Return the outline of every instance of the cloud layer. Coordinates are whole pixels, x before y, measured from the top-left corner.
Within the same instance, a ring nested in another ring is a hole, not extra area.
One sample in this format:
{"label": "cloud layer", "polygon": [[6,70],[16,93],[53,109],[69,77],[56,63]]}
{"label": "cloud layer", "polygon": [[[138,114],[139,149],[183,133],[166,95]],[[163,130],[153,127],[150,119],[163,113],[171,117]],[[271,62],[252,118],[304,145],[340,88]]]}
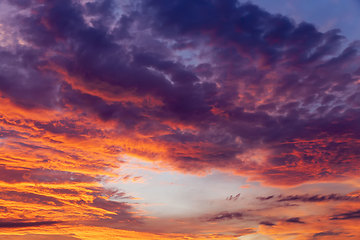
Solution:
{"label": "cloud layer", "polygon": [[[131,229],[138,228],[148,218],[130,203],[131,196],[119,190],[105,188],[104,183],[118,179],[125,180],[135,176],[119,176],[117,171],[122,165],[124,156],[132,156],[164,166],[169,170],[200,175],[214,169],[248,178],[266,185],[288,187],[309,183],[332,181],[351,181],[360,174],[360,71],[359,42],[348,43],[337,28],[323,33],[312,24],[305,22],[297,23],[289,17],[273,14],[251,3],[240,3],[234,0],[152,0],[126,1],[104,0],[99,1],[65,0],[42,1],[34,0],[18,0],[0,2],[4,11],[0,15],[0,197],[1,215],[0,228],[27,228],[71,223]],[[307,195],[301,194],[258,197],[265,204],[293,202],[307,203],[351,202],[353,208],[338,207],[343,212],[321,215],[328,220],[359,219],[358,207],[359,196],[330,193]],[[313,220],[309,216],[287,215],[280,219],[259,219],[259,215],[248,221],[260,223],[267,233],[288,224],[306,225]],[[224,211],[207,218],[207,222],[218,224],[252,215],[247,213]],[[328,231],[309,232],[315,239],[342,234],[342,231]],[[228,202],[238,203],[240,195],[231,195]],[[213,235],[223,240],[234,235]]]}

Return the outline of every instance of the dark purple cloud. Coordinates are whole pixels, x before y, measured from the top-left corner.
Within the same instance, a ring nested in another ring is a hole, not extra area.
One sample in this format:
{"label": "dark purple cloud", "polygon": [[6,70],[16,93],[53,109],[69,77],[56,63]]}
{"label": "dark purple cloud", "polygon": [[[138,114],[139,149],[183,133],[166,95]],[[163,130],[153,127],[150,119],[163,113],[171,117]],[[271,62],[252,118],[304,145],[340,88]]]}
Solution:
{"label": "dark purple cloud", "polygon": [[45,108],[51,108],[56,106],[57,102],[56,98],[59,84],[54,74],[42,74],[37,68],[41,62],[38,50],[26,49],[19,47],[14,52],[10,52],[0,47],[0,65],[2,69],[0,76],[0,90],[4,97],[8,98],[17,104],[23,107],[28,108],[42,107]]}
{"label": "dark purple cloud", "polygon": [[[264,143],[271,144],[276,154],[268,159],[275,166],[295,166],[294,171],[286,167],[282,170],[265,169],[261,174],[269,181],[286,183],[290,176],[293,176],[292,184],[316,177],[313,173],[306,174],[302,172],[296,173],[296,163],[312,164],[312,162],[323,162],[324,156],[312,153],[299,157],[292,155],[294,151],[303,151],[303,147],[308,147],[306,141],[330,136],[337,138],[346,135],[356,138],[360,137],[352,130],[357,124],[349,119],[358,119],[359,115],[358,111],[347,108],[339,97],[335,97],[340,92],[346,95],[346,86],[357,80],[350,75],[358,66],[358,61],[352,63],[356,56],[357,48],[356,44],[350,46],[337,56],[337,50],[343,38],[336,30],[322,33],[309,23],[296,24],[284,16],[272,15],[251,4],[237,4],[233,1],[182,1],[167,3],[156,1],[145,1],[146,7],[150,7],[149,14],[154,17],[153,27],[158,33],[170,38],[177,36],[182,36],[179,41],[188,37],[210,48],[217,46],[215,51],[210,50],[209,56],[213,56],[211,67],[216,71],[219,77],[215,80],[220,86],[216,94],[214,105],[229,117],[217,121],[218,129],[231,134],[223,144],[231,149],[236,136],[241,137],[243,144],[237,147],[237,153],[242,153],[244,146],[259,145],[259,138]],[[332,155],[329,166],[324,166],[324,171],[319,174],[322,178],[331,173],[326,168],[334,169],[336,165],[343,165],[340,174],[349,170],[346,161],[340,159],[357,158],[359,154],[355,149],[358,143],[350,147],[346,139],[343,144],[336,144],[330,139],[328,146],[323,147],[327,155]],[[266,84],[274,94],[267,99],[266,104],[254,105],[264,93]],[[282,141],[304,139],[306,144],[283,144]],[[276,69],[279,73],[277,79],[270,79],[265,76]],[[250,56],[258,60],[258,69],[247,60]],[[235,153],[222,156],[232,162]],[[337,65],[344,70],[334,70],[333,65]],[[237,101],[242,101],[239,107],[232,104]],[[346,63],[352,66],[345,70]],[[282,95],[285,101],[278,101]],[[195,49],[200,46],[193,46],[189,49]],[[325,91],[335,93],[329,95]],[[243,99],[236,98],[240,94]],[[246,86],[243,90],[242,85]]]}
{"label": "dark purple cloud", "polygon": [[30,193],[19,192],[13,191],[4,191],[0,193],[0,198],[4,200],[9,200],[17,202],[30,203],[32,203],[44,205],[59,206],[63,206],[64,204],[56,198],[54,197],[50,197],[45,195]]}
{"label": "dark purple cloud", "polygon": [[59,221],[47,221],[31,222],[13,221],[12,222],[4,221],[0,221],[0,228],[16,228],[33,227],[45,226],[54,225],[62,222]]}
{"label": "dark purple cloud", "polygon": [[274,198],[274,196],[272,195],[271,196],[263,197],[258,197],[256,198],[262,201],[264,201]]}
{"label": "dark purple cloud", "polygon": [[16,169],[9,169],[3,166],[0,166],[0,180],[4,182],[13,183],[27,182],[48,183],[65,183],[70,182],[74,183],[79,182],[93,182],[98,179],[83,174],[71,172],[36,168],[31,169],[26,167],[23,168],[19,167]]}
{"label": "dark purple cloud", "polygon": [[29,7],[31,5],[32,1],[33,0],[8,0],[8,3],[24,8]]}
{"label": "dark purple cloud", "polygon": [[305,194],[303,195],[286,195],[288,196],[279,195],[275,198],[273,195],[266,197],[257,197],[260,201],[264,201],[272,199],[276,199],[276,201],[281,202],[294,202],[298,201],[303,202],[318,202],[339,201],[356,201],[354,202],[360,201],[360,196],[345,195],[339,194],[333,194],[323,195],[317,194],[315,195]]}
{"label": "dark purple cloud", "polygon": [[213,222],[227,220],[238,219],[242,219],[243,217],[243,213],[239,212],[221,212],[207,219],[209,220],[206,221]]}
{"label": "dark purple cloud", "polygon": [[[150,137],[145,141],[153,141],[168,147],[167,158],[175,168],[190,172],[213,167],[234,170],[240,174],[251,175],[257,180],[279,185],[291,185],[313,180],[321,180],[358,174],[360,150],[360,119],[357,77],[360,68],[357,42],[342,47],[344,38],[337,29],[321,32],[312,24],[303,22],[298,24],[288,17],[271,14],[251,3],[239,3],[234,0],[191,0],[173,1],[149,0],[139,1],[139,7],[132,9],[121,5],[121,2],[107,0],[84,4],[72,0],[58,1],[36,3],[29,1],[17,1],[15,5],[30,8],[31,14],[20,14],[9,20],[9,24],[17,28],[26,45],[15,44],[11,49],[0,47],[0,67],[5,70],[0,74],[0,90],[3,96],[25,109],[60,109],[79,112],[88,118],[96,117],[104,122],[115,121],[124,133],[134,132]],[[88,129],[78,130],[75,123],[70,120],[55,122],[37,122],[37,127],[43,130],[74,137],[101,133]],[[183,61],[187,52],[199,53],[191,62]],[[251,156],[253,152],[264,155],[260,161]],[[191,126],[192,132],[172,126]],[[121,9],[122,14],[114,10]]]}
{"label": "dark purple cloud", "polygon": [[0,235],[0,237],[2,237],[6,238],[10,240],[24,240],[22,239],[31,240],[45,240],[49,239],[56,240],[80,240],[80,238],[77,238],[70,235],[66,235],[44,234],[25,234],[23,235],[11,235],[13,236],[5,235]]}
{"label": "dark purple cloud", "polygon": [[258,224],[269,226],[273,226],[277,224],[267,221],[262,221]]}
{"label": "dark purple cloud", "polygon": [[290,218],[285,221],[291,223],[296,223],[303,224],[306,222],[302,221],[301,221],[299,217],[292,217],[294,218]]}
{"label": "dark purple cloud", "polygon": [[293,201],[312,202],[317,202],[336,201],[360,201],[360,197],[358,196],[351,196],[336,194],[331,194],[327,195],[297,195],[283,196],[279,196],[278,202],[287,201]]}
{"label": "dark purple cloud", "polygon": [[315,233],[313,236],[314,240],[315,239],[327,236],[337,236],[342,234],[341,232],[327,231],[322,231],[324,232]]}
{"label": "dark purple cloud", "polygon": [[333,220],[342,220],[355,219],[359,219],[360,217],[360,210],[355,210],[357,211],[351,211],[347,212],[334,215],[329,219]]}

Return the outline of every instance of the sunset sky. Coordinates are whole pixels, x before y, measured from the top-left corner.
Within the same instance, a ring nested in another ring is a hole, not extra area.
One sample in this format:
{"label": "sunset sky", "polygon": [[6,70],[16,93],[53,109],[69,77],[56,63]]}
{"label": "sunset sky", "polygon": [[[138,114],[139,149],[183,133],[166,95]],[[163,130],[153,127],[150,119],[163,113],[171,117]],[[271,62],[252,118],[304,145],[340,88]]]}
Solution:
{"label": "sunset sky", "polygon": [[254,0],[248,1],[226,0],[0,0],[0,239],[13,240],[208,240],[360,240],[360,19],[360,0]]}

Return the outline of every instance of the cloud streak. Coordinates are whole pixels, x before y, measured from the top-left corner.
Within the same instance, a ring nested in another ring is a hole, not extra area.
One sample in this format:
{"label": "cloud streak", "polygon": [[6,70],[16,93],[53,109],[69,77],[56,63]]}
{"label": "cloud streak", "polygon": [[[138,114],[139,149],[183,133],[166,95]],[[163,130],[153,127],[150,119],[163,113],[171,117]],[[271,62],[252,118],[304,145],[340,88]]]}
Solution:
{"label": "cloud streak", "polygon": [[17,221],[15,222],[0,222],[0,228],[18,228],[33,227],[44,226],[48,225],[52,225],[57,224],[62,222],[56,221],[50,221],[32,222],[25,222]]}
{"label": "cloud streak", "polygon": [[261,201],[273,200],[275,199],[279,202],[319,202],[340,201],[350,201],[356,202],[360,201],[360,196],[357,194],[351,194],[351,193],[346,195],[338,194],[334,194],[322,195],[318,194],[314,195],[307,194],[301,195],[279,195],[275,197],[274,195],[269,196],[265,197],[256,197]]}
{"label": "cloud streak", "polygon": [[356,219],[360,218],[360,210],[355,210],[357,211],[351,211],[339,214],[334,215],[329,219],[334,220],[341,220]]}

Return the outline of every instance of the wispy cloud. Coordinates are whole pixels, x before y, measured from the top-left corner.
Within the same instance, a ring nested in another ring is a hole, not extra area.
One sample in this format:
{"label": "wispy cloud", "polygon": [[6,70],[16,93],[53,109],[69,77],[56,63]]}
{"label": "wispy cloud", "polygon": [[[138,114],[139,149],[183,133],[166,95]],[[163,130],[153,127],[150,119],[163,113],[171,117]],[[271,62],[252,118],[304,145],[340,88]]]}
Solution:
{"label": "wispy cloud", "polygon": [[360,218],[360,210],[355,210],[357,211],[351,211],[347,212],[334,215],[329,219],[333,220],[341,220],[356,219]]}
{"label": "wispy cloud", "polygon": [[49,221],[31,222],[24,222],[18,221],[8,222],[0,221],[0,228],[17,228],[32,227],[48,225],[53,225],[58,223],[62,223],[59,221]]}
{"label": "wispy cloud", "polygon": [[221,212],[209,218],[208,217],[208,221],[212,222],[219,221],[228,220],[237,219],[241,219],[243,217],[243,213],[239,212]]}

